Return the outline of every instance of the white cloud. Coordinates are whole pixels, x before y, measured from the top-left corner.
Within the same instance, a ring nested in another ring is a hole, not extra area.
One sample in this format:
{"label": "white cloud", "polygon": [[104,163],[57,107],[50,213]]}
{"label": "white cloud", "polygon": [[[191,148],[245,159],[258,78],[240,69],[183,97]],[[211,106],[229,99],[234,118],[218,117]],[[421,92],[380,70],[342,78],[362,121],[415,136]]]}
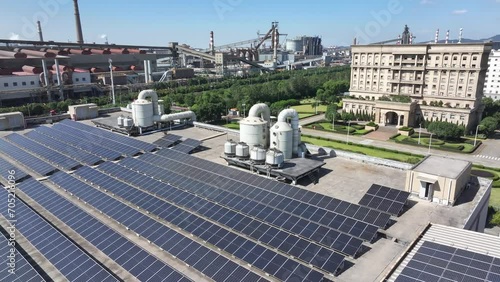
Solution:
{"label": "white cloud", "polygon": [[12,33],[12,31],[9,35],[9,40],[21,40],[20,35],[15,33]]}
{"label": "white cloud", "polygon": [[469,11],[465,9],[460,9],[462,10],[456,10],[452,11],[452,14],[460,15],[463,14],[465,14]]}

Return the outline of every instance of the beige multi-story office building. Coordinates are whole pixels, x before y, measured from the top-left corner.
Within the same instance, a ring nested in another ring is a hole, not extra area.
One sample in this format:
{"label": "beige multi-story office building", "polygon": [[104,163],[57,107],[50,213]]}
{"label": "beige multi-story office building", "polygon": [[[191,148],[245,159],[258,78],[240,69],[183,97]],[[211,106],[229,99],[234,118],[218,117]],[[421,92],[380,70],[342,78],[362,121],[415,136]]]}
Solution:
{"label": "beige multi-story office building", "polygon": [[[466,126],[470,130],[481,120],[483,90],[488,62],[488,58],[491,48],[491,43],[474,43],[472,44],[433,44],[379,45],[358,45],[352,46],[352,57],[350,87],[350,98],[344,99],[343,110],[351,112],[364,111],[375,115],[375,122],[381,125],[416,126],[423,120],[434,121],[446,121]],[[398,95],[406,96],[409,102],[393,102],[388,99]]]}

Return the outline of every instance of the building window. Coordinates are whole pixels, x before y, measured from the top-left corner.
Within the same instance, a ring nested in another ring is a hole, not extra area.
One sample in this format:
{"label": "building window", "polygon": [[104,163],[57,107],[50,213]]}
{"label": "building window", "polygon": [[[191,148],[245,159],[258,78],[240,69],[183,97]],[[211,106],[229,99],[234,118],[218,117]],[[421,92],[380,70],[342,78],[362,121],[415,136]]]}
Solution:
{"label": "building window", "polygon": [[437,113],[433,113],[432,116],[434,118],[438,117],[437,116]]}
{"label": "building window", "polygon": [[74,79],[77,81],[75,82],[79,82],[79,78]]}
{"label": "building window", "polygon": [[424,116],[428,116],[428,112],[424,112],[423,114]]}
{"label": "building window", "polygon": [[4,87],[8,87],[9,86],[8,83],[4,83]]}
{"label": "building window", "polygon": [[465,115],[460,115],[460,120],[465,120]]}
{"label": "building window", "polygon": [[18,83],[17,82],[13,82],[13,86],[18,86]]}
{"label": "building window", "polygon": [[26,86],[26,82],[23,81],[22,84],[24,86]]}
{"label": "building window", "polygon": [[31,81],[30,84],[33,85],[36,83],[33,81]]}

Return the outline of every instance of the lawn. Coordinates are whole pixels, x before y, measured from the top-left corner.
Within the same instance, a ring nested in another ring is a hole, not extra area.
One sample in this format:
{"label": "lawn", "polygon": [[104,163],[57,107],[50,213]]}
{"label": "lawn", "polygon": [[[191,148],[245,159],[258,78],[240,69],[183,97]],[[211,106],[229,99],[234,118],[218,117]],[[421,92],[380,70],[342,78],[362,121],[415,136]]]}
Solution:
{"label": "lawn", "polygon": [[432,149],[437,149],[456,152],[467,153],[471,153],[476,149],[470,140],[452,141],[446,141],[435,138],[432,138],[432,143],[428,134],[421,133],[420,144],[418,144],[418,133],[414,133],[413,135],[408,137],[401,135],[397,136],[391,139],[398,143],[413,145],[417,146],[428,147],[430,142]]}
{"label": "lawn", "polygon": [[299,119],[302,119],[310,117],[316,115],[313,113],[299,113],[298,116],[299,114]]}
{"label": "lawn", "polygon": [[500,210],[500,188],[493,188],[491,192],[490,200],[489,205],[492,206],[498,210]]}
{"label": "lawn", "polygon": [[363,146],[351,143],[347,144],[343,142],[333,140],[323,139],[307,136],[302,135],[301,140],[306,143],[309,143],[314,145],[347,151],[361,154],[375,157],[393,160],[409,163],[416,163],[422,159],[423,159],[423,156],[413,155],[405,153],[397,152],[392,151],[381,148],[377,148],[369,146]]}
{"label": "lawn", "polygon": [[[332,130],[332,123],[324,121],[321,121],[313,124],[307,125],[308,128],[336,133],[343,134],[347,134],[348,126],[343,124],[335,124],[335,130]],[[364,126],[363,125],[351,124],[351,126],[349,126],[349,134],[356,135],[364,135],[372,131],[370,130],[366,130]]]}
{"label": "lawn", "polygon": [[238,123],[231,122],[233,123],[223,124],[221,125],[225,127],[226,127],[226,128],[238,130],[240,129],[240,124]]}
{"label": "lawn", "polygon": [[[312,107],[311,104],[301,104],[303,105],[292,106],[291,108],[295,109],[298,113],[304,113],[315,114],[316,112],[316,111],[315,107]],[[327,106],[325,105],[318,105],[317,108],[318,113],[322,112],[326,112]]]}

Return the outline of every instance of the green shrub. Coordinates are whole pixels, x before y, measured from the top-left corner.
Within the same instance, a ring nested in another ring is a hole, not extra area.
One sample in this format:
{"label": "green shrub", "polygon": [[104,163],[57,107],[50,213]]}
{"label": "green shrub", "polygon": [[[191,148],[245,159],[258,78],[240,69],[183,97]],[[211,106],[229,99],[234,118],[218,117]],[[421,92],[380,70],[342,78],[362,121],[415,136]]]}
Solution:
{"label": "green shrub", "polygon": [[490,224],[498,226],[500,226],[500,212],[496,210],[495,209],[495,213],[492,216],[490,223]]}
{"label": "green shrub", "polygon": [[377,124],[373,122],[369,122],[365,125],[367,126],[374,127],[378,128],[379,127],[378,124]]}
{"label": "green shrub", "polygon": [[397,130],[404,131],[410,131],[414,129],[412,127],[408,127],[404,126],[405,127],[401,127]]}

